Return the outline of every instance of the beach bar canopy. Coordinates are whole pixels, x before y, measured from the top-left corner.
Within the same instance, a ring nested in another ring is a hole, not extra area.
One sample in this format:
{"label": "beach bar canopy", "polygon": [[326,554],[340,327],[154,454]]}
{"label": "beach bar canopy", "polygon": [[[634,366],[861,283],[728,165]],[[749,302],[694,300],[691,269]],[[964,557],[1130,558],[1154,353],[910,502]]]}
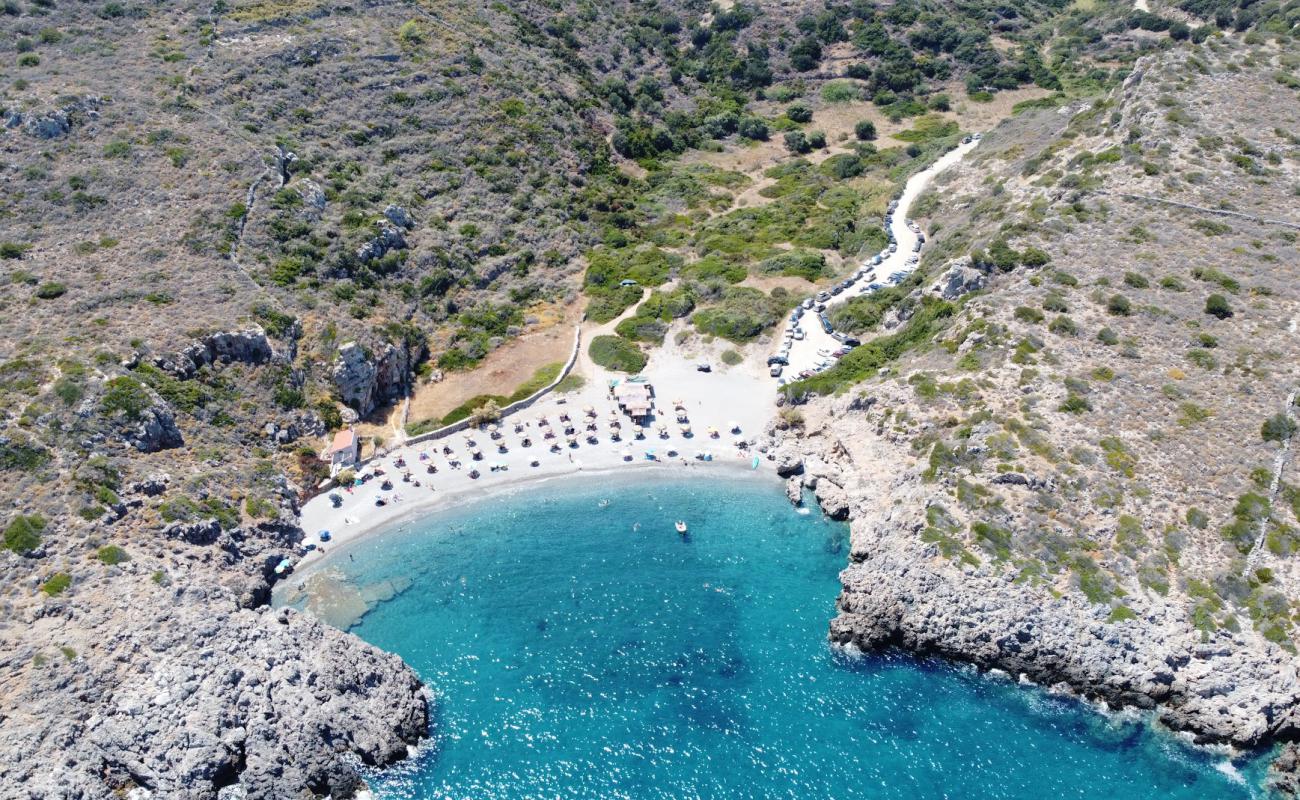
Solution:
{"label": "beach bar canopy", "polygon": [[635,419],[642,418],[650,414],[652,389],[649,383],[630,383],[626,382],[615,388],[615,395],[619,406],[631,417]]}

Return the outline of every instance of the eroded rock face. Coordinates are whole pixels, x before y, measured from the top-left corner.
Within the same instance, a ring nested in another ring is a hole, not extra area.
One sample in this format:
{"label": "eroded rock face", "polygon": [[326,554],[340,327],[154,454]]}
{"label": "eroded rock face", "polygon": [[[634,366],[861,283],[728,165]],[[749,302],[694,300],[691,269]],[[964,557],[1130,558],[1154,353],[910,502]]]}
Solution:
{"label": "eroded rock face", "polygon": [[927,291],[945,300],[953,300],[970,293],[984,288],[986,281],[986,275],[972,265],[971,259],[967,257],[950,262],[946,270],[941,273],[939,278],[931,285]]}
{"label": "eroded rock face", "polygon": [[258,326],[247,330],[213,333],[169,357],[154,358],[154,365],[182,379],[192,378],[201,367],[216,363],[225,364],[236,362],[248,364],[261,364],[270,361],[275,354],[264,330]]}
{"label": "eroded rock face", "polygon": [[[351,797],[362,785],[355,764],[385,765],[403,757],[428,729],[427,701],[417,677],[397,658],[292,610],[242,609],[220,589],[157,587],[118,592],[108,586],[98,608],[49,619],[46,624],[114,632],[97,644],[93,662],[67,661],[27,673],[29,681],[16,687],[41,714],[7,720],[0,748],[0,781],[8,797],[41,798],[59,797],[110,798],[143,788],[156,797],[208,800],[229,786],[250,798],[300,797],[307,786],[315,796]],[[43,707],[40,696],[67,697],[68,682],[84,687],[94,704],[64,709]],[[59,770],[29,755],[57,747]],[[30,661],[33,652],[16,654]]]}
{"label": "eroded rock face", "polygon": [[29,116],[21,115],[6,121],[6,127],[14,127],[20,121],[26,133],[39,139],[52,139],[64,136],[79,122],[97,117],[101,102],[99,98],[87,96],[65,104],[58,108]]}
{"label": "eroded rock face", "polygon": [[[842,413],[842,398],[807,407],[810,435],[795,440],[792,434],[779,434],[779,449],[797,445],[806,471],[802,483],[811,486],[828,515],[850,518],[852,548],[829,637],[835,644],[867,651],[889,646],[1002,670],[1043,685],[1056,686],[1114,705],[1152,709],[1169,728],[1191,732],[1198,742],[1248,746],[1300,736],[1300,661],[1252,631],[1236,633],[1221,629],[1205,637],[1192,623],[1190,607],[1180,599],[1148,593],[1126,596],[1135,618],[1110,620],[1107,605],[1093,604],[1077,591],[1056,594],[1017,578],[988,559],[975,564],[942,556],[938,545],[922,536],[934,487],[904,468],[906,442],[894,442],[869,417]],[[1005,473],[993,484],[1020,491],[1052,489],[1052,482],[1021,473]],[[1283,787],[1295,782],[1295,771],[1282,762],[1273,780]]]}
{"label": "eroded rock face", "polygon": [[184,442],[182,434],[176,424],[174,413],[169,405],[151,389],[145,388],[153,403],[134,417],[120,415],[114,420],[118,435],[128,444],[141,452],[148,453],[183,446]]}
{"label": "eroded rock face", "polygon": [[363,262],[368,262],[382,257],[391,250],[407,249],[407,243],[401,228],[386,223],[380,226],[379,234],[359,247],[356,253],[357,258]]}
{"label": "eroded rock face", "polygon": [[414,352],[405,345],[383,343],[373,355],[356,342],[349,342],[340,347],[338,356],[333,366],[333,379],[342,401],[363,416],[369,413],[382,403],[400,396],[409,389],[411,372],[421,353]]}

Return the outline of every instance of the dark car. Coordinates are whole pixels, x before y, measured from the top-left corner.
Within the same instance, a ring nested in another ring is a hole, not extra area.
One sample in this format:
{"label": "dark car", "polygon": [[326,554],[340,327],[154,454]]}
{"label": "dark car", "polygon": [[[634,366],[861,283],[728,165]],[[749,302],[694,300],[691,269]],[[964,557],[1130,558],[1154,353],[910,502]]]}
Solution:
{"label": "dark car", "polygon": [[777,355],[769,357],[766,362],[768,366],[778,365],[788,365],[788,360],[784,357]]}
{"label": "dark car", "polygon": [[831,334],[833,331],[833,327],[829,321],[823,316],[819,319],[824,330],[827,334]]}
{"label": "dark car", "polygon": [[860,346],[861,344],[860,340],[856,338],[852,337],[847,337],[841,341],[844,345],[850,348],[854,348]]}
{"label": "dark car", "polygon": [[711,364],[702,362],[696,365],[697,372],[698,371],[707,373],[711,371]]}

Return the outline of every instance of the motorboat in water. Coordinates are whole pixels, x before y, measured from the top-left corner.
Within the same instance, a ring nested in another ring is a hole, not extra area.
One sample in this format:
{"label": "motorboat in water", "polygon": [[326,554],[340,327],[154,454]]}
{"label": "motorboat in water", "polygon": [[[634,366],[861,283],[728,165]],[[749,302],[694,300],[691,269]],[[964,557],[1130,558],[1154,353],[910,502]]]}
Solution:
{"label": "motorboat in water", "polygon": [[686,522],[679,520],[675,524],[675,528],[678,533],[683,535],[687,533],[688,529]]}

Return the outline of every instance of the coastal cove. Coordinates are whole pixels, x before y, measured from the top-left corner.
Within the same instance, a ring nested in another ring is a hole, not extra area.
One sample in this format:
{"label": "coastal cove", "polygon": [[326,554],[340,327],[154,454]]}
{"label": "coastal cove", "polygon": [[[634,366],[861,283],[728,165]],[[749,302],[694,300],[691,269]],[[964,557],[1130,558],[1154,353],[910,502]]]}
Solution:
{"label": "coastal cove", "polygon": [[[435,710],[430,740],[413,759],[367,777],[376,798],[862,796],[876,798],[1256,798],[1265,764],[1188,747],[1135,716],[1099,714],[1079,702],[965,668],[893,654],[853,657],[829,648],[825,631],[848,550],[848,526],[791,508],[773,479],[711,469],[701,472],[639,470],[544,481],[444,505],[434,514],[364,536],[302,570],[289,584],[328,581],[355,593],[365,605],[345,623],[362,639],[403,657],[432,688]],[[685,539],[672,530],[676,518],[690,523]]]}

